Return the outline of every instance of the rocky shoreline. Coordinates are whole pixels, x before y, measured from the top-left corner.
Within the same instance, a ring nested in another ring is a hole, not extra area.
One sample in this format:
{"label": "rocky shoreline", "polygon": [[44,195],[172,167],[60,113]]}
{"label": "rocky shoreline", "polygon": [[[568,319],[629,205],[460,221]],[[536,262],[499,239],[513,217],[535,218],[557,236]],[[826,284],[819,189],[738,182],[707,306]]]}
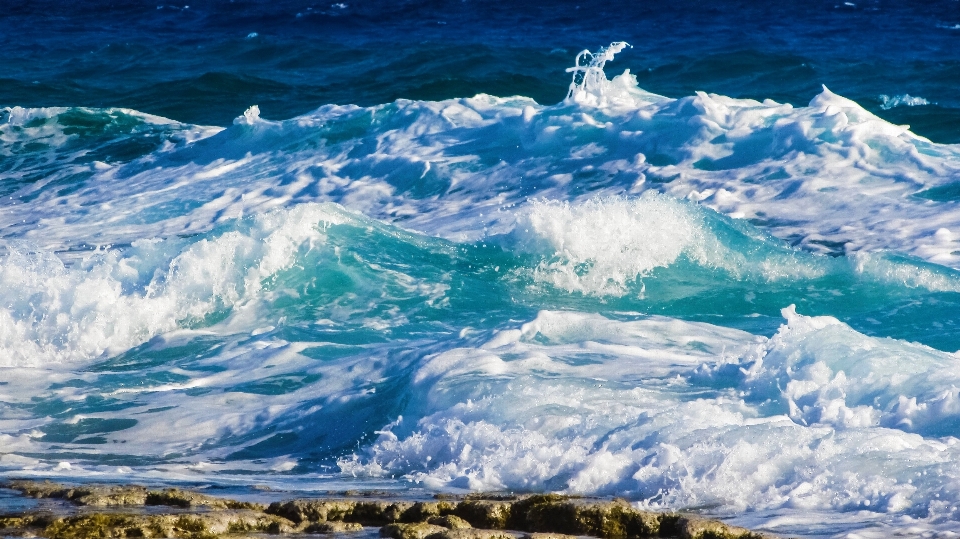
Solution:
{"label": "rocky shoreline", "polygon": [[688,514],[639,511],[623,500],[581,498],[554,494],[438,496],[428,501],[397,500],[375,493],[348,493],[333,497],[296,499],[265,504],[232,500],[175,488],[152,490],[138,485],[65,485],[49,482],[13,480],[0,485],[20,492],[25,497],[63,501],[63,506],[55,510],[47,508],[0,515],[0,536],[41,537],[52,539],[110,539],[145,538],[213,539],[267,534],[299,536],[317,534],[349,535],[380,527],[379,536],[394,539],[571,539],[585,536],[606,539],[636,539],[650,537],[670,537],[680,539],[768,539],[772,536]]}

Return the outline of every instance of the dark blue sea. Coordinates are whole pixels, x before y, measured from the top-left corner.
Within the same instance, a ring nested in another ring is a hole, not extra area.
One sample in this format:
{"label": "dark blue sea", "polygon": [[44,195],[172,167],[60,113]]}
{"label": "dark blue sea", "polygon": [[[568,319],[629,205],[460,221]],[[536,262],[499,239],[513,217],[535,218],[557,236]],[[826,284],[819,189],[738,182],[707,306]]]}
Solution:
{"label": "dark blue sea", "polygon": [[696,511],[777,534],[810,537],[955,537],[960,516],[960,1],[728,1],[510,3],[481,0],[394,1],[204,0],[193,2],[0,0],[0,476],[242,489],[260,484],[291,493],[374,488],[416,497],[443,492],[544,492],[623,497],[642,508]]}

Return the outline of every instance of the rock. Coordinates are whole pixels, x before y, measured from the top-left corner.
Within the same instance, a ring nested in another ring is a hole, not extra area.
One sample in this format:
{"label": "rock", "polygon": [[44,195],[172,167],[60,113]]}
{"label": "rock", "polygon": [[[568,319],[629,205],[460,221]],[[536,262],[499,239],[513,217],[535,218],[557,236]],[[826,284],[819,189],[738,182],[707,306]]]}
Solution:
{"label": "rock", "polygon": [[442,527],[454,530],[459,529],[467,529],[472,527],[469,522],[468,522],[462,518],[455,515],[449,514],[450,515],[436,516],[429,517],[426,521],[427,523],[442,526]]}
{"label": "rock", "polygon": [[230,533],[265,532],[275,534],[295,532],[295,527],[292,522],[284,518],[266,514],[255,510],[236,510],[230,511],[204,513],[200,515],[206,518],[206,527],[214,533]]}
{"label": "rock", "polygon": [[380,530],[380,537],[389,537],[393,539],[424,539],[429,536],[445,532],[450,531],[443,527],[422,522],[416,523],[394,523],[383,526]]}
{"label": "rock", "polygon": [[337,533],[356,532],[363,531],[363,525],[353,522],[331,521],[318,523],[307,526],[304,530],[305,533],[315,533],[322,534]]}
{"label": "rock", "polygon": [[129,487],[120,487],[92,489],[87,493],[71,498],[71,501],[80,505],[84,505],[97,507],[118,506],[137,506],[145,504],[146,494],[146,489],[138,486],[131,486]]}
{"label": "rock", "polygon": [[400,522],[419,522],[428,520],[431,517],[448,515],[452,515],[457,507],[457,503],[452,501],[442,500],[434,502],[416,502],[401,515]]}
{"label": "rock", "polygon": [[51,539],[78,539],[101,538],[148,537],[155,536],[146,530],[147,519],[135,516],[96,513],[92,514],[56,519],[43,530],[42,535]]}
{"label": "rock", "polygon": [[365,500],[361,501],[343,500],[293,500],[285,502],[275,502],[265,509],[267,513],[283,517],[296,523],[338,521],[353,522],[371,526],[379,526],[399,521],[415,506],[413,502],[403,501]]}
{"label": "rock", "polygon": [[7,487],[21,491],[24,495],[36,498],[51,498],[68,500],[78,505],[100,507],[119,506],[166,505],[178,507],[195,507],[202,506],[214,509],[248,509],[261,511],[266,507],[261,504],[218,498],[194,492],[171,488],[158,491],[148,491],[145,487],[137,485],[88,485],[77,487],[66,486],[47,481],[41,482],[37,481],[15,480],[8,483]]}
{"label": "rock", "polygon": [[266,509],[266,513],[276,515],[287,519],[295,523],[308,522],[342,521],[352,514],[356,502],[348,500],[304,500],[300,499],[283,502],[274,502]]}
{"label": "rock", "polygon": [[2,484],[3,487],[19,491],[25,496],[36,498],[61,497],[63,496],[52,496],[53,493],[67,490],[63,485],[53,483],[49,481],[13,480]]}
{"label": "rock", "polygon": [[136,485],[89,485],[78,487],[72,487],[58,484],[47,481],[42,482],[22,480],[13,480],[6,485],[10,488],[19,491],[26,496],[37,498],[47,498],[64,499],[79,505],[102,507],[109,506],[144,505],[147,495],[147,488]]}
{"label": "rock", "polygon": [[[587,500],[551,495],[535,495],[514,503],[509,527],[526,531],[549,532],[571,535],[589,535],[606,539],[623,539],[659,535],[665,519],[671,523],[672,515],[641,511],[634,508],[624,500],[602,501]],[[669,525],[662,531],[668,531]]]}
{"label": "rock", "polygon": [[728,525],[716,520],[705,519],[693,516],[686,516],[679,518],[677,524],[677,535],[682,539],[761,539],[765,536],[750,531],[744,528]]}
{"label": "rock", "polygon": [[34,518],[32,515],[25,515],[21,516],[0,516],[0,530],[9,528],[12,529],[22,529],[30,527],[35,527]]}
{"label": "rock", "polygon": [[291,532],[293,528],[290,522],[278,517],[247,510],[239,511],[221,511],[190,515],[183,514],[143,515],[100,513],[91,513],[56,519],[43,530],[42,535],[50,539],[139,538],[165,537],[187,539],[213,539],[224,534],[251,533],[263,532],[278,533]]}
{"label": "rock", "polygon": [[476,528],[487,529],[502,529],[506,528],[511,516],[511,502],[507,501],[491,500],[466,500],[459,503],[454,512],[458,516],[464,519]]}
{"label": "rock", "polygon": [[522,539],[576,539],[576,536],[556,533],[548,533],[535,532],[531,533],[523,534]]}
{"label": "rock", "polygon": [[365,525],[379,526],[400,521],[403,514],[414,506],[414,502],[398,501],[393,502],[389,501],[377,500],[379,501],[361,501],[355,503],[352,513],[343,519],[361,523]]}
{"label": "rock", "polygon": [[212,509],[247,509],[261,511],[266,507],[262,504],[238,501],[214,497],[190,491],[173,488],[147,492],[143,504],[148,505],[165,505],[179,507],[208,507]]}
{"label": "rock", "polygon": [[468,528],[466,529],[455,529],[445,530],[439,533],[429,536],[429,539],[519,539],[520,535],[501,530]]}
{"label": "rock", "polygon": [[49,482],[14,480],[3,485],[32,497],[64,499],[74,504],[94,507],[164,505],[194,510],[172,514],[153,514],[143,509],[100,513],[88,512],[66,516],[40,512],[0,516],[0,536],[40,536],[50,539],[113,539],[144,538],[214,539],[224,534],[283,533],[342,533],[362,530],[364,525],[384,525],[380,535],[397,539],[564,539],[587,535],[605,539],[638,539],[655,536],[688,539],[769,539],[773,537],[697,516],[640,511],[623,500],[595,500],[551,494],[518,496],[485,494],[460,497],[438,497],[436,501],[415,502],[368,497],[360,500],[342,499],[301,499],[274,503],[266,508],[261,504],[236,501],[173,488],[151,491],[136,485],[113,486],[105,485],[67,486]]}

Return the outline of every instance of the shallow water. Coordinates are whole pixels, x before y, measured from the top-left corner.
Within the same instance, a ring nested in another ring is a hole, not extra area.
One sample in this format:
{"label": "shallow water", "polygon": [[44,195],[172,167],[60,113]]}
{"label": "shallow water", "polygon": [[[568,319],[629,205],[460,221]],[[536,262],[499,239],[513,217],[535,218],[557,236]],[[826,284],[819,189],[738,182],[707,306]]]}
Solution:
{"label": "shallow water", "polygon": [[0,466],[3,475],[241,487],[254,483],[290,490],[391,489],[415,496],[475,490],[551,491],[625,497],[644,507],[698,510],[782,534],[861,537],[950,533],[960,521],[960,378],[960,157],[956,2],[918,8],[885,2],[788,4],[781,10],[751,4],[589,5],[515,9],[483,2],[318,5],[283,2],[106,7],[88,11],[38,3],[3,14],[9,31],[0,37],[8,58],[0,88]]}

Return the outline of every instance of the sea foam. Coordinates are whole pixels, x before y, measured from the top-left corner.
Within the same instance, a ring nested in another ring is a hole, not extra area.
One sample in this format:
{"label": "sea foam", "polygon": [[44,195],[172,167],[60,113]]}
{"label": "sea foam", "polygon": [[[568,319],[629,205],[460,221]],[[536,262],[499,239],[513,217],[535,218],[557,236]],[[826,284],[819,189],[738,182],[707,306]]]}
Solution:
{"label": "sea foam", "polygon": [[788,308],[782,330],[770,340],[731,330],[654,317],[635,322],[618,322],[593,315],[544,312],[507,338],[499,337],[479,348],[455,349],[427,359],[415,380],[415,390],[424,396],[369,448],[339,464],[347,474],[400,474],[433,488],[556,490],[580,494],[614,494],[641,497],[649,507],[717,505],[728,511],[783,509],[867,511],[919,516],[942,510],[936,497],[960,488],[960,478],[949,464],[959,449],[955,439],[924,438],[952,422],[955,380],[942,376],[958,359],[952,355],[887,339],[868,339],[831,317],[805,317]]}
{"label": "sea foam", "polygon": [[[601,68],[622,45],[618,44],[577,69],[567,101],[547,107],[522,97],[500,98],[486,95],[435,102],[401,100],[376,107],[328,106],[282,123],[265,120],[254,109],[222,132],[143,119],[139,125],[165,125],[185,137],[130,161],[100,160],[109,166],[83,165],[82,176],[61,179],[77,183],[69,189],[45,189],[46,183],[23,184],[15,194],[25,202],[20,211],[0,213],[0,222],[13,234],[52,249],[65,249],[80,241],[95,244],[127,243],[146,237],[202,232],[230,217],[308,202],[337,202],[369,216],[429,234],[464,242],[511,231],[528,198],[576,203],[598,195],[637,195],[649,189],[692,201],[735,218],[745,219],[775,236],[811,251],[832,254],[893,250],[952,267],[960,266],[960,247],[950,230],[960,230],[960,215],[948,204],[930,204],[930,199],[948,201],[960,172],[958,153],[952,146],[934,144],[870,113],[857,104],[825,89],[805,107],[702,93],[673,100],[641,90],[628,72],[607,81]],[[7,113],[5,134],[24,129],[53,129],[48,120],[39,128],[18,126],[24,111]],[[31,140],[56,140],[56,129],[50,138],[37,131]],[[62,111],[42,113],[51,118],[65,118]]]}
{"label": "sea foam", "polygon": [[0,279],[4,309],[0,314],[0,346],[5,365],[41,365],[56,361],[69,361],[117,354],[162,333],[191,324],[201,323],[206,316],[256,297],[265,279],[292,264],[300,250],[323,240],[322,225],[342,222],[349,217],[341,210],[305,205],[290,211],[266,213],[237,224],[239,228],[211,234],[195,241],[140,239],[123,252],[112,250],[89,252],[81,263],[68,267],[56,257],[21,242],[7,242],[7,252],[0,261]]}
{"label": "sea foam", "polygon": [[[653,268],[670,266],[682,253],[700,260],[707,258],[706,249],[719,249],[718,242],[705,234],[705,226],[691,209],[673,199],[652,196],[639,199],[596,199],[575,205],[553,201],[535,201],[516,225],[515,233],[519,238],[518,249],[554,255],[539,264],[535,271],[535,278],[568,291],[621,295],[627,291],[627,284],[647,275]],[[711,239],[715,245],[707,246]]]}

